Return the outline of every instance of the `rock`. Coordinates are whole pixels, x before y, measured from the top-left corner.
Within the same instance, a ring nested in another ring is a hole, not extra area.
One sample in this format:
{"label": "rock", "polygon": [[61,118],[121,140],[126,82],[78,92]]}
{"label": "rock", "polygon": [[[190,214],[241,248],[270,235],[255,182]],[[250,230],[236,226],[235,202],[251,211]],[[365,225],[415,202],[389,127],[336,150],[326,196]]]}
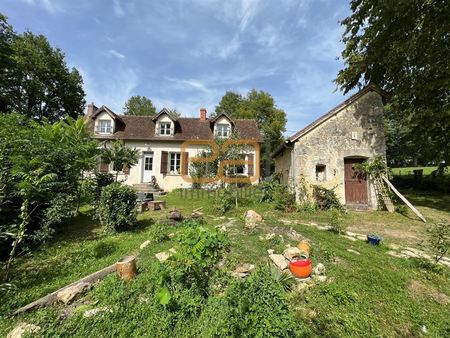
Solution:
{"label": "rock", "polygon": [[346,235],[344,235],[342,236],[352,241],[357,241],[357,238]]}
{"label": "rock", "polygon": [[69,303],[78,296],[82,294],[91,288],[91,283],[83,282],[81,282],[62,290],[56,294],[58,299],[59,300],[65,304]]}
{"label": "rock", "polygon": [[150,240],[148,240],[144,241],[140,246],[141,251],[142,250],[147,247],[150,243]]}
{"label": "rock", "polygon": [[265,238],[266,240],[270,240],[274,238],[276,234],[274,233],[269,233],[271,234],[266,234]]}
{"label": "rock", "polygon": [[155,256],[160,262],[164,262],[165,261],[175,253],[176,253],[176,250],[173,248],[172,248],[167,251],[157,253]]}
{"label": "rock", "polygon": [[347,251],[353,253],[357,255],[359,255],[361,254],[357,251],[350,248],[351,249],[347,249]]}
{"label": "rock", "polygon": [[262,216],[252,210],[247,210],[244,215],[246,227],[252,229],[253,229],[256,227],[256,223],[262,221]]}
{"label": "rock", "polygon": [[244,217],[247,220],[255,222],[259,222],[263,219],[261,215],[252,210],[249,210],[245,212]]}
{"label": "rock", "polygon": [[327,276],[322,275],[318,275],[313,278],[319,282],[325,282],[327,280]]}
{"label": "rock", "polygon": [[357,235],[356,237],[358,240],[367,241],[367,236],[363,235]]}
{"label": "rock", "polygon": [[171,238],[175,237],[175,233],[171,233],[167,236],[170,238]]}
{"label": "rock", "polygon": [[107,307],[99,307],[101,308],[96,308],[88,310],[83,313],[83,317],[85,318],[89,318],[94,316],[100,313],[107,312],[113,312]]}
{"label": "rock", "polygon": [[267,251],[269,255],[273,254],[274,253],[274,249],[268,249]]}
{"label": "rock", "polygon": [[296,247],[288,247],[288,248],[284,250],[283,255],[286,259],[290,261],[293,257],[298,257],[302,254],[300,250]]}
{"label": "rock", "polygon": [[294,286],[293,291],[301,293],[308,289],[310,286],[309,284],[301,282],[298,283]]}
{"label": "rock", "polygon": [[321,263],[317,264],[313,271],[313,274],[317,276],[320,276],[325,275],[326,270],[325,266]]}
{"label": "rock", "polygon": [[238,266],[236,268],[234,271],[234,272],[241,273],[247,273],[254,269],[255,266],[252,264],[245,263]]}
{"label": "rock", "polygon": [[171,220],[176,221],[181,221],[183,219],[182,215],[180,211],[176,209],[169,211],[169,216],[167,217]]}
{"label": "rock", "polygon": [[295,241],[299,241],[305,238],[303,237],[305,236],[303,236],[291,228],[289,232],[288,231],[287,236],[291,239]]}
{"label": "rock", "polygon": [[249,274],[245,273],[241,273],[234,271],[232,273],[231,271],[231,276],[237,278],[244,278]]}
{"label": "rock", "polygon": [[21,323],[17,326],[14,329],[8,333],[7,338],[22,338],[23,335],[27,335],[28,337],[31,333],[35,333],[42,329],[40,327],[36,325],[25,323]]}
{"label": "rock", "polygon": [[272,254],[268,256],[278,268],[282,271],[288,268],[288,262],[283,255],[279,254]]}

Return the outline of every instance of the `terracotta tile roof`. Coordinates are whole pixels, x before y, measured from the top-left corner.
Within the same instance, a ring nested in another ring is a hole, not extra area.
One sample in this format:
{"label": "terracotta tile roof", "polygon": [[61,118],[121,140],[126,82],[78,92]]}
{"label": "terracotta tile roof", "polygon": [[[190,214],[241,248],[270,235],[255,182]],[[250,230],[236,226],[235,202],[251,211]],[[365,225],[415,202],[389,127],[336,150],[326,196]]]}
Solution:
{"label": "terracotta tile roof", "polygon": [[[92,138],[102,139],[146,140],[181,141],[195,139],[201,139],[203,140],[214,139],[213,128],[211,120],[201,121],[200,118],[178,118],[176,121],[175,134],[172,136],[160,136],[155,134],[155,123],[150,116],[134,116],[118,115],[123,123],[119,125],[115,133],[111,135],[100,135],[94,134]],[[262,137],[260,133],[255,120],[233,119],[236,131],[240,138],[260,142],[262,142]],[[93,124],[91,124],[91,130],[93,130]]]}

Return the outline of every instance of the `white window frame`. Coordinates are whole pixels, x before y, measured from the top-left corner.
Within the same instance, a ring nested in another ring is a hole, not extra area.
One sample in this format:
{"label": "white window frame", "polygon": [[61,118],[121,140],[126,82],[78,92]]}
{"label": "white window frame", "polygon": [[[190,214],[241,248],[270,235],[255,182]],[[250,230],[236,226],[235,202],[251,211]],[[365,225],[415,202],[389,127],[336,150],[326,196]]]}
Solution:
{"label": "white window frame", "polygon": [[159,135],[166,136],[170,136],[172,133],[172,123],[170,122],[160,122],[159,125]]}
{"label": "white window frame", "polygon": [[[112,122],[113,121],[104,119],[98,121],[97,130],[99,134],[112,134],[112,128],[113,130]],[[105,125],[106,123],[106,127]]]}
{"label": "white window frame", "polygon": [[220,123],[216,124],[216,136],[221,137],[229,137],[230,131],[230,125],[225,123]]}
{"label": "white window frame", "polygon": [[[168,158],[169,164],[168,162],[169,168],[169,173],[175,175],[177,175],[181,173],[181,153],[179,152],[170,152]],[[173,161],[173,165],[172,163]],[[177,168],[178,166],[178,170]]]}
{"label": "white window frame", "polygon": [[[248,176],[248,163],[240,165],[235,165],[234,168],[234,174],[237,175]],[[246,154],[242,154],[243,159],[239,159],[239,160],[248,161],[248,155]],[[242,173],[238,173],[237,170],[238,167],[242,167],[243,168],[243,172]]]}

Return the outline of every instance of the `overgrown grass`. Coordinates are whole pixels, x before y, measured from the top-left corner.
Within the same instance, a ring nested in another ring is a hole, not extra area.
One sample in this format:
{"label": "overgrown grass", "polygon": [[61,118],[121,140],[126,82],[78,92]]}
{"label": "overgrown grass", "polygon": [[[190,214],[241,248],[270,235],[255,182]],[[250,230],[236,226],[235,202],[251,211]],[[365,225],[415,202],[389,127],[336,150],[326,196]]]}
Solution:
{"label": "overgrown grass", "polygon": [[423,171],[423,175],[430,175],[433,171],[437,169],[437,167],[436,166],[433,166],[429,167],[409,167],[391,168],[391,170],[393,175],[412,175],[414,174],[413,171],[422,169]]}
{"label": "overgrown grass", "polygon": [[[165,197],[168,207],[178,207],[185,215],[202,206],[209,228],[226,223],[231,246],[226,254],[225,269],[231,270],[240,263],[251,263],[261,267],[267,264],[267,248],[281,253],[286,246],[298,244],[287,235],[291,228],[312,241],[312,264],[325,263],[329,283],[319,284],[301,293],[295,292],[289,294],[289,310],[305,330],[300,333],[312,336],[422,336],[424,326],[430,336],[449,336],[450,332],[450,273],[448,268],[439,268],[419,260],[406,260],[389,256],[385,246],[375,247],[360,241],[354,242],[328,231],[321,231],[305,224],[311,222],[327,224],[329,212],[284,213],[274,210],[272,205],[249,200],[222,216],[214,215],[213,197],[207,196],[182,196],[180,192],[174,192]],[[139,245],[145,240],[154,238],[155,229],[168,233],[180,231],[180,226],[167,226],[161,230],[154,223],[166,217],[166,212],[157,211],[140,214],[140,224],[135,231],[109,235],[103,234],[97,222],[90,219],[88,209],[84,209],[82,215],[62,226],[56,238],[29,256],[18,258],[13,271],[13,281],[18,287],[17,291],[6,296],[0,307],[1,316],[0,335],[4,336],[16,324],[23,321],[40,325],[43,329],[43,336],[53,337],[86,336],[165,336],[173,322],[181,324],[173,328],[173,336],[184,336],[195,333],[201,336],[209,336],[204,316],[211,315],[219,320],[228,320],[216,310],[231,306],[218,296],[212,297],[203,317],[198,312],[189,319],[172,317],[156,300],[157,270],[154,253],[171,248],[175,240],[165,236],[162,242],[155,240],[139,254],[137,279],[129,283],[124,283],[111,274],[68,311],[60,306],[47,307],[12,319],[6,317],[12,310],[92,272],[111,264],[124,255],[139,251]],[[389,243],[411,243],[400,236],[407,234],[420,238],[424,224],[410,216],[380,212],[358,213],[348,212],[343,219],[350,230],[364,233],[381,232]],[[419,206],[426,216],[435,218],[450,217],[448,210],[437,210],[432,198],[441,199],[430,194]],[[254,229],[245,228],[242,215],[249,207],[262,214],[266,220]],[[95,307],[106,307],[110,310],[92,318],[83,318],[83,311]],[[276,233],[273,239],[266,240],[265,235]],[[408,198],[421,197],[410,192]],[[292,224],[286,225],[281,220],[290,220]],[[359,255],[348,251],[348,248],[357,251]]]}

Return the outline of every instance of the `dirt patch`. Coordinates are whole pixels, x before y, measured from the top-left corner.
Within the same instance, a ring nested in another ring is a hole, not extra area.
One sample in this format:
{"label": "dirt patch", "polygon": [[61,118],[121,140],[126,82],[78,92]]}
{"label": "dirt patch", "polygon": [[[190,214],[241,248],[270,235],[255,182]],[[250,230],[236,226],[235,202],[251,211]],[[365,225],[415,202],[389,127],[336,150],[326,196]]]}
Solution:
{"label": "dirt patch", "polygon": [[431,298],[438,303],[444,305],[450,304],[450,298],[446,294],[438,292],[435,288],[428,285],[425,285],[419,282],[415,281],[411,281],[408,287],[409,292],[412,297]]}

